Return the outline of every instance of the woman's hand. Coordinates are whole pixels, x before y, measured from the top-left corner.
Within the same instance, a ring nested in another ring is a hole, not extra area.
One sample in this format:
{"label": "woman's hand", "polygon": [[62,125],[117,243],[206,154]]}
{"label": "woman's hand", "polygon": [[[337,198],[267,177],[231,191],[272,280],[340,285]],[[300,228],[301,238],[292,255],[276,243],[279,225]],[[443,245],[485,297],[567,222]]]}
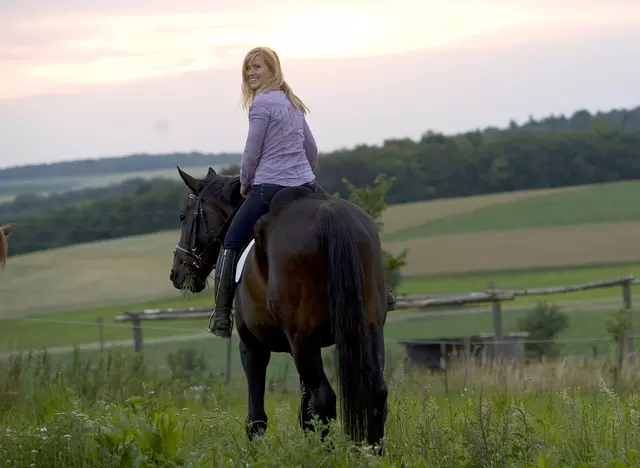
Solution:
{"label": "woman's hand", "polygon": [[251,185],[248,185],[242,184],[240,188],[240,193],[243,198],[245,198],[248,196],[251,189]]}

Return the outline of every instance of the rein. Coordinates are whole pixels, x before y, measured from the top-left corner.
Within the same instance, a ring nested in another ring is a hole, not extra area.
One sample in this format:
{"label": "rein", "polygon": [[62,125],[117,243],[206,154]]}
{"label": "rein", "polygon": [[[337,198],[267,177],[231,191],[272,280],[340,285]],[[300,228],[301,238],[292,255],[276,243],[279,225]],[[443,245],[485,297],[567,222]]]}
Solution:
{"label": "rein", "polygon": [[239,209],[242,205],[245,199],[243,198],[235,207],[225,223],[212,237],[201,253],[198,254],[197,243],[199,222],[197,223],[199,215],[203,217],[206,233],[209,233],[209,228],[205,218],[202,206],[203,201],[201,197],[190,193],[189,198],[198,200],[194,211],[196,227],[192,234],[191,245],[188,250],[176,244],[173,250],[174,255],[179,255],[183,264],[190,264],[197,269],[201,269],[211,261],[212,254],[223,242],[229,227]]}

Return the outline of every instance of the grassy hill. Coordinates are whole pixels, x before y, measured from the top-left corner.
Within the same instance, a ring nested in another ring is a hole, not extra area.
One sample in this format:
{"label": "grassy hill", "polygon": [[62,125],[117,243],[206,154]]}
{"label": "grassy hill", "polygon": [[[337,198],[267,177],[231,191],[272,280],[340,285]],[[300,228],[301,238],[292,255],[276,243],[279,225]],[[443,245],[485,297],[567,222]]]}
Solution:
{"label": "grassy hill", "polygon": [[[404,273],[410,276],[398,290],[410,294],[458,292],[484,289],[491,280],[501,287],[527,287],[578,283],[631,273],[640,274],[640,222],[611,223],[607,221],[631,217],[634,207],[627,197],[640,188],[640,182],[563,189],[520,192],[417,203],[390,207],[384,214],[385,232],[390,237],[435,224],[457,222],[460,230],[440,235],[434,234],[402,241],[385,241],[385,248],[395,252],[408,246],[410,254]],[[183,304],[180,294],[167,280],[173,257],[171,251],[178,238],[177,230],[88,244],[11,257],[0,282],[0,317],[120,306],[161,298]],[[460,220],[475,219],[492,210],[502,210],[510,216],[503,232],[473,232],[473,222],[466,225]],[[553,227],[533,228],[530,219],[544,220],[545,212],[554,213],[558,223],[564,219],[585,220],[578,212],[589,214],[590,220],[599,219],[603,223]],[[619,296],[617,289],[588,293],[583,297]],[[213,295],[208,291],[193,298],[198,304],[209,304]],[[531,208],[523,217],[522,203],[540,207],[537,212]],[[569,268],[604,264],[614,265],[609,267]],[[518,221],[529,224],[529,228],[518,229]],[[542,203],[546,199],[556,200],[551,204]],[[14,235],[20,235],[19,225]]]}
{"label": "grassy hill", "polygon": [[[640,221],[640,206],[634,201],[640,198],[640,180],[575,187],[553,191],[528,191],[532,196],[517,196],[522,192],[514,192],[510,199],[505,193],[498,197],[499,202],[488,203],[463,212],[450,211],[448,215],[426,220],[423,224],[407,226],[401,230],[395,230],[384,238],[388,241],[401,241],[432,236],[440,236],[453,234],[540,228],[634,221]],[[429,208],[427,204],[424,208],[416,207],[416,213]],[[470,202],[476,198],[471,196]]]}

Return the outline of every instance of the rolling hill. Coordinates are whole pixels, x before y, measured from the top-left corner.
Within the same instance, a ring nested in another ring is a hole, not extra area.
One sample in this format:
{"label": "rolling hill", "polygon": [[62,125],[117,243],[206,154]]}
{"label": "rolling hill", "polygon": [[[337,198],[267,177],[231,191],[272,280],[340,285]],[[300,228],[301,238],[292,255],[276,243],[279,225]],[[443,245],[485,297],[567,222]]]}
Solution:
{"label": "rolling hill", "polygon": [[[557,272],[549,273],[549,268],[564,268],[588,265],[620,264],[624,266],[590,269],[588,279],[576,272],[581,281],[637,272],[640,276],[640,220],[633,218],[633,206],[628,197],[640,188],[640,181],[563,189],[519,192],[398,205],[388,208],[383,217],[386,235],[391,237],[434,224],[456,221],[459,230],[396,241],[385,240],[384,247],[393,252],[409,247],[408,263],[403,272],[410,277],[399,290],[412,293],[466,291],[482,283],[485,287],[490,277],[503,287],[513,285],[517,275],[508,270],[543,269],[539,272],[519,276],[518,287],[535,286],[537,280],[556,285],[555,277],[571,282],[571,276]],[[179,235],[176,230],[92,243],[11,257],[0,283],[0,317],[70,310],[85,307],[105,307],[164,298],[180,298],[180,293],[173,288],[168,279],[172,258],[171,251]],[[506,210],[511,224],[505,224],[502,231],[473,230],[474,221],[488,210]],[[558,220],[585,221],[578,212],[590,213],[589,224],[536,225],[528,220],[541,219],[554,208]],[[516,217],[522,211],[521,203],[530,203],[526,216]],[[553,207],[542,202],[545,198],[553,200]],[[198,296],[205,298],[211,295],[210,290]],[[584,204],[603,197],[599,203]],[[621,200],[627,202],[625,212]],[[518,229],[518,222],[526,224]],[[14,235],[19,235],[19,225]]]}

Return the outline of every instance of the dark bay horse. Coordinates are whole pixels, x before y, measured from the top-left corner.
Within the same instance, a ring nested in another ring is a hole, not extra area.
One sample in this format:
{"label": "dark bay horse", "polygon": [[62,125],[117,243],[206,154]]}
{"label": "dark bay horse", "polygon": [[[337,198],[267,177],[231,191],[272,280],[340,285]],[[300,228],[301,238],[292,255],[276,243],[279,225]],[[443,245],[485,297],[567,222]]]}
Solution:
{"label": "dark bay horse", "polygon": [[[299,375],[301,388],[300,425],[303,429],[313,429],[311,424],[315,414],[323,424],[336,417],[336,395],[324,372],[321,349],[336,344],[342,425],[351,440],[381,446],[388,412],[386,383],[383,374],[385,355],[383,329],[388,315],[383,260],[379,235],[373,219],[357,205],[342,199],[314,192],[302,187],[292,187],[281,191],[271,200],[269,213],[260,219],[254,229],[255,244],[248,256],[236,291],[234,312],[236,327],[240,340],[240,355],[248,386],[248,413],[246,428],[249,439],[266,431],[268,419],[264,407],[266,372],[272,351],[292,354]],[[205,179],[195,178],[177,168],[190,192],[180,212],[181,234],[175,249],[170,278],[176,288],[200,292],[205,288],[207,278],[215,267],[226,227],[237,206],[244,201],[239,192],[239,177],[217,175],[211,167]]]}

